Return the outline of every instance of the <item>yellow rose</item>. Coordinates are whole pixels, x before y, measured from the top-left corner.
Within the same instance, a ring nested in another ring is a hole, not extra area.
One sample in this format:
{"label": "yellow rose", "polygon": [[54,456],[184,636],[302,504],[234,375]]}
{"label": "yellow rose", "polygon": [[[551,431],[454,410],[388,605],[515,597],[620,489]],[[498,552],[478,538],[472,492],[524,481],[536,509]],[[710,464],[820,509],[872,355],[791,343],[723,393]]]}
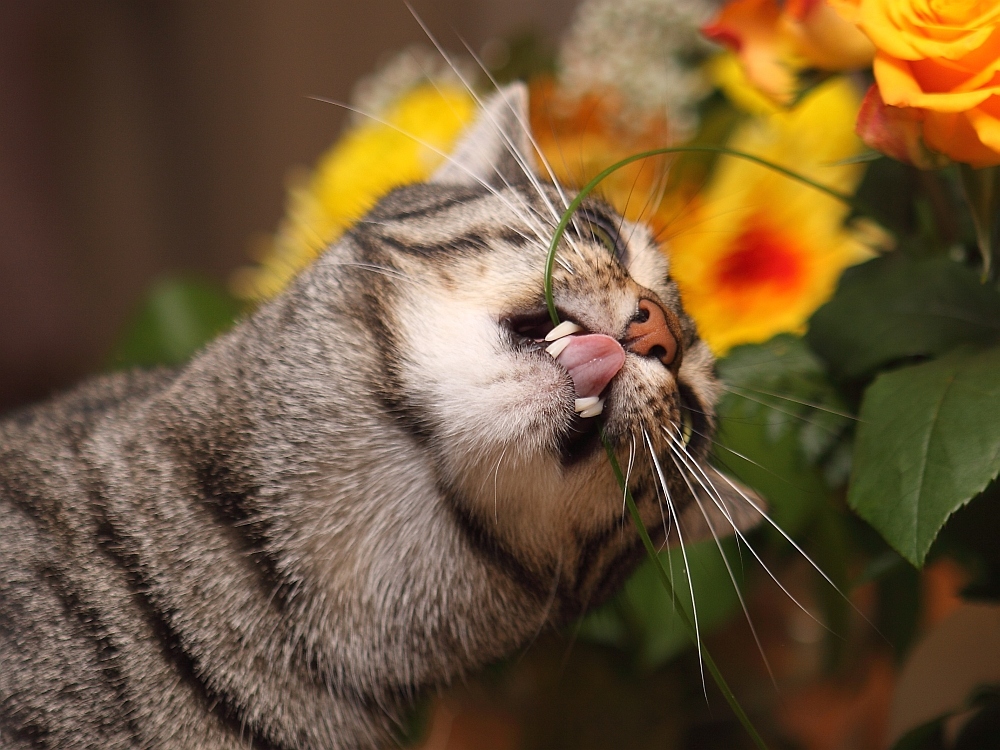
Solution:
{"label": "yellow rose", "polygon": [[873,70],[882,101],[890,107],[915,109],[910,120],[920,122],[924,143],[930,148],[958,161],[981,167],[1000,164],[1000,4],[995,0],[837,0],[835,7],[845,18],[855,21],[874,43],[877,50]]}

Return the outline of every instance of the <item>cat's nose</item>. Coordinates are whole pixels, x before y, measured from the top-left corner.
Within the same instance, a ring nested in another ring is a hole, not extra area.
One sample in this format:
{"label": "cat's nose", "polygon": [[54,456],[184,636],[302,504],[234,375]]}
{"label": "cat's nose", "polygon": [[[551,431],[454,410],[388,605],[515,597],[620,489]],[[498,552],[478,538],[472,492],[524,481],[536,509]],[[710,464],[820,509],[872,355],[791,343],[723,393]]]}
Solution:
{"label": "cat's nose", "polygon": [[658,304],[648,299],[641,299],[638,304],[638,311],[626,330],[623,346],[626,350],[642,356],[654,357],[668,367],[674,364],[678,354],[679,345],[676,337],[672,331],[669,318],[673,316]]}

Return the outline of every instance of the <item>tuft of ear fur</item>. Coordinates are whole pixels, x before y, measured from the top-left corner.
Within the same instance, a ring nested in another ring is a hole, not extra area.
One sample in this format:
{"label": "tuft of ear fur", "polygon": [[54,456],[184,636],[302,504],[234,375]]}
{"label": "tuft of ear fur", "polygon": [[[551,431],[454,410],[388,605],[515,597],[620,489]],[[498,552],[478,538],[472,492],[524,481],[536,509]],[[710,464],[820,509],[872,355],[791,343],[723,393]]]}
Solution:
{"label": "tuft of ear fur", "polygon": [[486,184],[497,187],[524,181],[526,168],[532,169],[534,152],[528,133],[528,91],[524,83],[516,82],[500,88],[485,101],[475,122],[464,134],[449,158],[430,178],[431,183],[474,185]]}
{"label": "tuft of ear fur", "polygon": [[680,524],[684,542],[688,543],[718,537],[728,536],[738,530],[742,533],[754,527],[762,520],[767,504],[762,497],[741,483],[723,474],[711,466],[704,463],[701,467],[709,485],[715,489],[711,495],[700,483],[695,483],[696,501],[689,503],[680,514]]}

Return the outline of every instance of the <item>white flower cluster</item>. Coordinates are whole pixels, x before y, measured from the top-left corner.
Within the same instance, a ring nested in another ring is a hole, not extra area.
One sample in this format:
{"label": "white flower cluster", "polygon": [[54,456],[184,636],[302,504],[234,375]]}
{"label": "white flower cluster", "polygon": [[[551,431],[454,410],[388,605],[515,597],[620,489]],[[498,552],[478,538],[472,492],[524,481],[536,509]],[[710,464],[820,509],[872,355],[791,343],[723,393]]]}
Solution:
{"label": "white flower cluster", "polygon": [[612,87],[622,94],[625,109],[635,112],[666,115],[675,140],[683,140],[697,128],[697,105],[712,89],[698,65],[716,47],[701,36],[699,28],[710,20],[717,10],[717,4],[709,0],[584,0],[559,50],[560,79],[567,92],[580,94]]}

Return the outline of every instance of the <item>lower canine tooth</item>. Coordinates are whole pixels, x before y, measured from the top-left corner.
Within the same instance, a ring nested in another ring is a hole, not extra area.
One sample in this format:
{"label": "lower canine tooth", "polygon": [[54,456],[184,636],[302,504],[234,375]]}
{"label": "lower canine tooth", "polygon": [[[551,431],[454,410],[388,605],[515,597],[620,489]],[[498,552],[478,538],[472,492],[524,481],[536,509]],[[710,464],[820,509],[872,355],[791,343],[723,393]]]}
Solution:
{"label": "lower canine tooth", "polygon": [[600,402],[600,398],[596,395],[591,397],[587,397],[575,399],[575,411],[578,413],[582,412],[596,405]]}
{"label": "lower canine tooth", "polygon": [[599,399],[597,403],[579,413],[582,418],[588,418],[597,416],[602,413],[604,404],[604,399]]}
{"label": "lower canine tooth", "polygon": [[572,339],[568,336],[564,336],[551,344],[544,350],[552,356],[556,359],[569,344]]}

